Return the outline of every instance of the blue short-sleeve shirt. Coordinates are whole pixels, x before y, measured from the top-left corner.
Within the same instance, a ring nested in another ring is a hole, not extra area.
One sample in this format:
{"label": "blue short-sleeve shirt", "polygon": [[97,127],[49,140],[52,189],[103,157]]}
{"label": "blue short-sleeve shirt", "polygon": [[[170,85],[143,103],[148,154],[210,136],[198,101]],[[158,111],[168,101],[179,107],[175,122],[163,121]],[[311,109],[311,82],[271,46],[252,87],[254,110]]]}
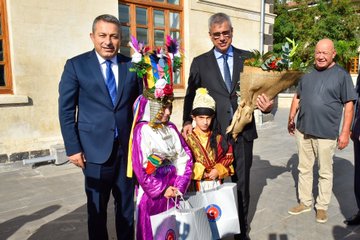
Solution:
{"label": "blue short-sleeve shirt", "polygon": [[337,64],[327,69],[320,71],[314,68],[312,71],[304,75],[300,81],[297,90],[298,97],[300,98],[299,107],[299,111],[297,121],[297,128],[300,132],[321,138],[332,139],[336,139],[339,134],[339,128],[342,116],[343,107],[346,102],[356,100],[356,95],[350,74]]}

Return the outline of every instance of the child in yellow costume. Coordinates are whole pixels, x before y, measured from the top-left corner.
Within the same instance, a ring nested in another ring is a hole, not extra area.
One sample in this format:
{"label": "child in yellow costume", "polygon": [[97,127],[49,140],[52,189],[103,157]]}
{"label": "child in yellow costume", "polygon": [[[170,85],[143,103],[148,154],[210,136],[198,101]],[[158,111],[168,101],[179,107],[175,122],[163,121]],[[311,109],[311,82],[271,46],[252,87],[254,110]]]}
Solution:
{"label": "child in yellow costume", "polygon": [[187,137],[186,141],[191,150],[194,160],[192,179],[192,184],[191,189],[195,188],[196,191],[202,191],[213,188],[221,184],[222,184],[223,179],[234,174],[234,169],[232,165],[233,159],[232,146],[228,144],[225,138],[221,135],[216,123],[213,121],[215,114],[215,101],[208,93],[207,88],[199,88],[194,99],[191,115],[196,125],[191,133]]}

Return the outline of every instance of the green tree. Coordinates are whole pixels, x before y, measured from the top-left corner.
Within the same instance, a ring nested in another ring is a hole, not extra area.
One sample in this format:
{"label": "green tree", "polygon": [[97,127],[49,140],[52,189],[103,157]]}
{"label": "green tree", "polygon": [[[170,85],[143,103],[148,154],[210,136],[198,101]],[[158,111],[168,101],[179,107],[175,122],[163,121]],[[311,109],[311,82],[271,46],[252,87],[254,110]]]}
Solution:
{"label": "green tree", "polygon": [[310,63],[313,62],[313,55],[316,42],[321,39],[326,38],[333,40],[337,51],[337,55],[336,60],[340,65],[345,66],[349,59],[357,55],[360,44],[360,15],[355,12],[360,7],[355,5],[350,0],[314,1],[302,0],[298,0],[296,5],[291,7],[276,0],[275,7],[275,12],[277,15],[274,26],[274,52],[280,52],[281,48],[287,37],[296,41],[299,45],[293,61],[296,66],[302,62]]}

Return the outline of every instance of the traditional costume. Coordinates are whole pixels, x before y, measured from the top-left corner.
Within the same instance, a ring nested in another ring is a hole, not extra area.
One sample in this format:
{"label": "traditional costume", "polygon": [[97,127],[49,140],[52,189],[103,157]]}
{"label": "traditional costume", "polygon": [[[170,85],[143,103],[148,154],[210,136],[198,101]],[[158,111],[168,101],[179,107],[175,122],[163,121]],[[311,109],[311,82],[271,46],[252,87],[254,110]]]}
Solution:
{"label": "traditional costume", "polygon": [[[141,61],[150,62],[146,70],[146,74],[142,76],[144,80],[145,89],[143,95],[138,98],[134,105],[134,112],[135,112],[132,135],[130,140],[129,163],[132,167],[137,179],[138,185],[138,189],[136,197],[136,240],[149,240],[153,239],[150,216],[166,211],[168,201],[164,194],[167,188],[170,186],[176,187],[181,194],[185,193],[189,185],[192,171],[192,158],[190,150],[174,124],[170,122],[165,123],[161,121],[164,109],[172,102],[173,98],[172,86],[173,82],[172,77],[172,71],[168,70],[174,68],[173,61],[174,61],[176,52],[171,51],[168,46],[172,40],[168,38],[167,45],[167,51],[158,55],[154,53],[149,54],[141,52],[142,46],[139,50],[134,47],[135,52],[140,53],[143,57]],[[136,46],[139,44],[133,38],[132,46]],[[170,207],[174,206],[174,201],[169,201]]]}
{"label": "traditional costume", "polygon": [[[205,133],[194,128],[191,134],[188,135],[186,141],[190,148],[194,158],[194,163],[192,177],[196,192],[197,191],[204,190],[215,187],[220,184],[221,184],[223,179],[234,174],[234,169],[232,165],[233,160],[234,160],[232,152],[232,146],[227,143],[221,134],[216,133],[216,129]],[[212,116],[215,114],[215,100],[210,96],[205,88],[199,88],[196,92],[193,105],[192,115],[197,116],[201,115]],[[219,175],[218,179],[210,179],[204,177],[204,173],[210,173],[211,169],[216,169]],[[215,143],[211,143],[212,138],[214,137]],[[212,123],[215,128],[216,128],[216,123]]]}

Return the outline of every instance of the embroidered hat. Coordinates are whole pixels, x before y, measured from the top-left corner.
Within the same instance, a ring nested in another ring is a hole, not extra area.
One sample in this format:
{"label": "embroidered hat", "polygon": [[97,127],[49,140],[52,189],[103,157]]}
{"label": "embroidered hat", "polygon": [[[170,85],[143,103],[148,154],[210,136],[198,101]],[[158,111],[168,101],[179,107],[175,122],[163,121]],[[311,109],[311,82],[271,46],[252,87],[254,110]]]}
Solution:
{"label": "embroidered hat", "polygon": [[211,116],[215,114],[215,101],[208,93],[207,89],[205,88],[199,88],[196,90],[196,94],[193,102],[192,115],[196,116],[201,115],[206,115]]}

